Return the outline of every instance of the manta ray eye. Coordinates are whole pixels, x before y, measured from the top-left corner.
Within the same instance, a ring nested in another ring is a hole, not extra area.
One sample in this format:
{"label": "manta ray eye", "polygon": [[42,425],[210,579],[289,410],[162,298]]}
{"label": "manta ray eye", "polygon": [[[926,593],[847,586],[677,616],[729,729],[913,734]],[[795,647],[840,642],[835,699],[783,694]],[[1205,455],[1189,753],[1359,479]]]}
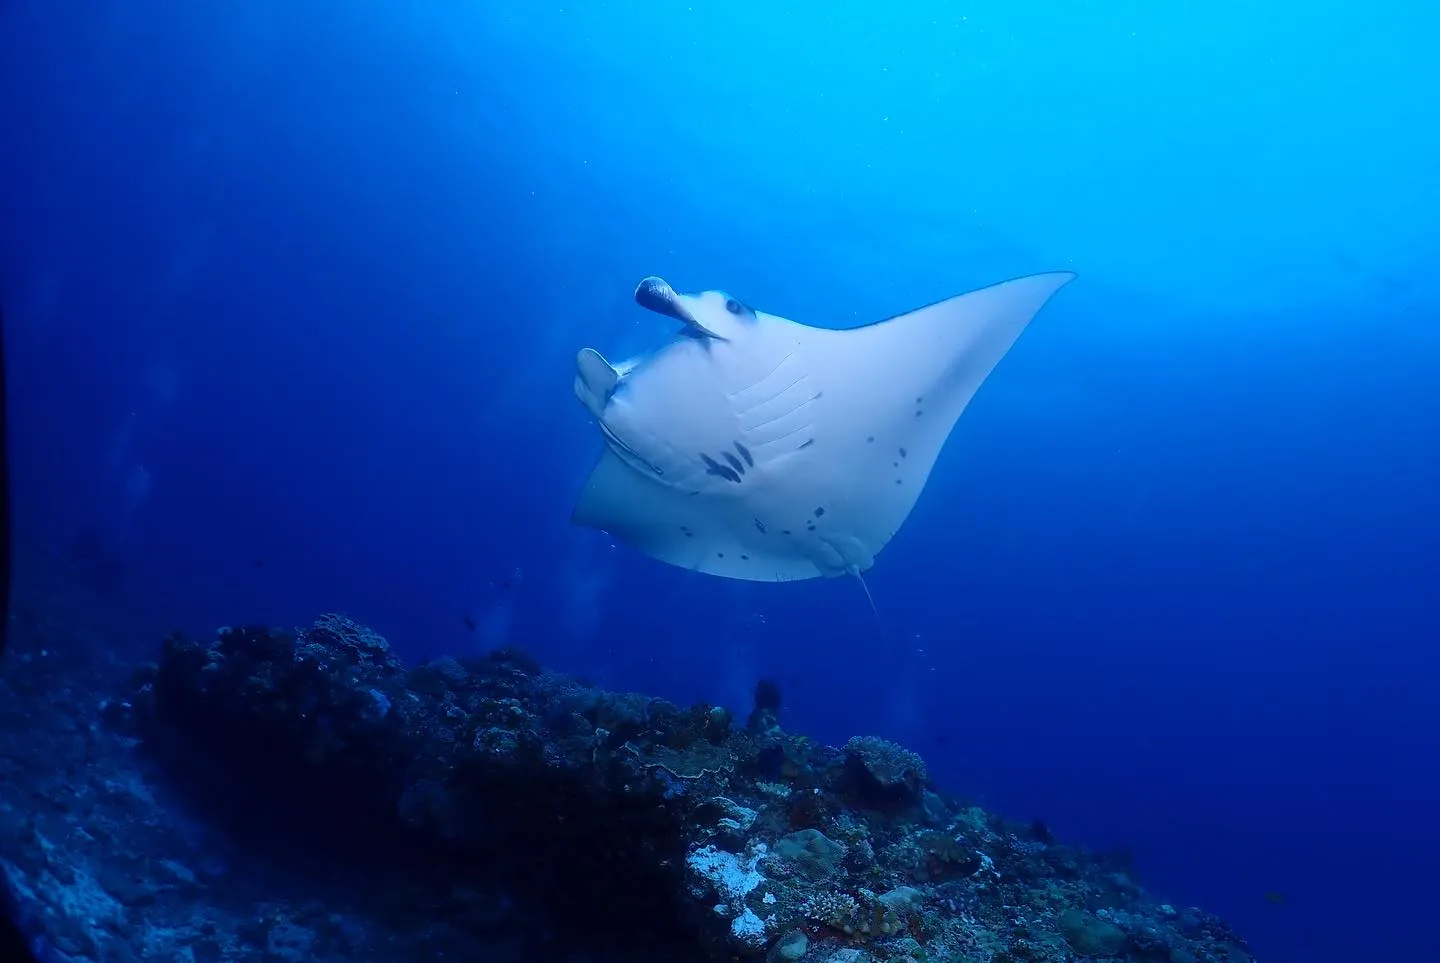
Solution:
{"label": "manta ray eye", "polygon": [[731,298],[726,300],[725,305],[726,310],[733,315],[739,315],[745,312],[745,307],[735,299]]}

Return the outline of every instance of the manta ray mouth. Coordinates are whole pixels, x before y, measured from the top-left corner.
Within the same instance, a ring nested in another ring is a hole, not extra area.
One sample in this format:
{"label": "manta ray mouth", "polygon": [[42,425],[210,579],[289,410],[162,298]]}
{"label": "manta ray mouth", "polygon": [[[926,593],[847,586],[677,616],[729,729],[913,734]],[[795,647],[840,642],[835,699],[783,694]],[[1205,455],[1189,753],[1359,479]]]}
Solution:
{"label": "manta ray mouth", "polygon": [[637,287],[634,296],[637,303],[642,307],[678,320],[687,325],[695,325],[696,321],[692,314],[686,309],[674,289],[663,279],[652,276],[641,281]]}

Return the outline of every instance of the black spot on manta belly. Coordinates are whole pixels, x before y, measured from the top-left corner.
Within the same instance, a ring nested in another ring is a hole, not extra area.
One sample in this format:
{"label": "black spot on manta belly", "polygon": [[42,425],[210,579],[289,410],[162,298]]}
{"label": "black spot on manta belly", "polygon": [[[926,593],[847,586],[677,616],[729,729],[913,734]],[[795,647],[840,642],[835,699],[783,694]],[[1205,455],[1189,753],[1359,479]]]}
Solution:
{"label": "black spot on manta belly", "polygon": [[741,479],[739,474],[734,470],[728,467],[721,465],[709,456],[701,453],[700,457],[707,466],[707,474],[714,475],[735,483],[739,483]]}
{"label": "black spot on manta belly", "polygon": [[825,508],[823,506],[815,508],[814,513],[816,518],[822,517],[825,513]]}
{"label": "black spot on manta belly", "polygon": [[766,526],[760,519],[756,518],[753,520],[756,528],[760,533],[764,534],[766,531]]}
{"label": "black spot on manta belly", "polygon": [[902,447],[898,449],[899,456],[903,459],[909,456],[905,448]]}
{"label": "black spot on manta belly", "polygon": [[814,444],[815,440],[814,438],[810,438],[798,446],[798,450],[802,450]]}

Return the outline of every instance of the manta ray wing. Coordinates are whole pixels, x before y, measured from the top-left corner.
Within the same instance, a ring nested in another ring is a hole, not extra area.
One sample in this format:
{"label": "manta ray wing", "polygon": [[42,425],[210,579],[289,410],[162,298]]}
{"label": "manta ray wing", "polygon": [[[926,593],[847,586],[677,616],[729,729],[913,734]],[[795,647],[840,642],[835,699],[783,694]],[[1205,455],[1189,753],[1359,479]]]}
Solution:
{"label": "manta ray wing", "polygon": [[942,447],[977,390],[1045,302],[1075,275],[1061,272],[1023,277],[959,296],[865,327],[843,331],[814,329],[806,350],[825,387],[816,440],[791,473],[795,486],[829,496],[826,519],[817,523],[860,549],[857,567],[863,572],[901,527],[924,490]]}

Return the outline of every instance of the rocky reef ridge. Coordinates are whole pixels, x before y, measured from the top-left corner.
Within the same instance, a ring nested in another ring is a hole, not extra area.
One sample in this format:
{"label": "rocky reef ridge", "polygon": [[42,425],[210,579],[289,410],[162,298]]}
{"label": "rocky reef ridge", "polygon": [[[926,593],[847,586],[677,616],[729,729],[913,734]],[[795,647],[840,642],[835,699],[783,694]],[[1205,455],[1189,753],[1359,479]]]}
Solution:
{"label": "rocky reef ridge", "polygon": [[[638,694],[609,692],[542,668],[516,649],[407,667],[379,634],[331,614],[298,632],[250,627],[221,629],[207,642],[175,636],[104,703],[102,731],[127,746],[194,811],[222,821],[257,852],[278,848],[327,882],[309,884],[310,899],[272,899],[246,937],[175,924],[171,939],[193,959],[451,959],[484,958],[937,963],[1132,961],[1139,963],[1249,963],[1247,946],[1222,921],[1197,909],[1172,907],[1151,899],[1123,869],[1056,840],[1039,824],[1012,823],[935,789],[918,754],[884,740],[863,736],[833,748],[783,730],[765,686],[744,721],[713,705],[683,707]],[[168,880],[150,910],[221,897],[219,880],[195,882],[196,852],[165,854],[163,845],[143,859],[150,875]],[[51,855],[6,863],[12,888],[43,908]]]}

